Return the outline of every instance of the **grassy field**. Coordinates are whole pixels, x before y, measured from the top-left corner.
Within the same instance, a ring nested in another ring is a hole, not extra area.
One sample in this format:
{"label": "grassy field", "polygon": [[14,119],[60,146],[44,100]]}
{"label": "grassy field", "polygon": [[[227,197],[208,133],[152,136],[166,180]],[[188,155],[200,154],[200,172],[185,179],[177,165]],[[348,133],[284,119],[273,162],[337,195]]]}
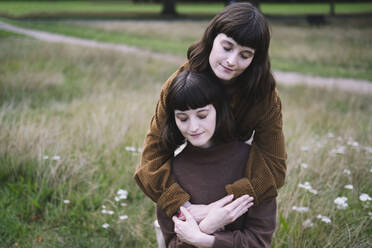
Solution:
{"label": "grassy field", "polygon": [[[160,91],[161,84],[176,69],[177,65],[132,54],[121,54],[111,51],[45,43],[7,32],[0,31],[0,166],[0,247],[156,247],[155,234],[152,227],[154,217],[154,204],[143,195],[132,179],[132,175],[140,159],[140,153],[134,150],[142,147],[144,137]],[[288,156],[288,168],[287,181],[279,193],[278,225],[272,247],[371,247],[372,243],[372,201],[361,201],[360,196],[364,193],[372,197],[372,104],[372,97],[302,87],[280,88],[280,94],[283,103],[284,127]],[[348,207],[343,210],[337,208],[334,199],[347,196]],[[128,191],[127,199],[115,201],[119,189]],[[299,186],[308,182],[317,193]],[[309,207],[307,212],[293,211],[294,207]],[[318,214],[330,218],[331,224],[317,218]],[[349,184],[354,186],[352,190],[344,188]],[[102,228],[106,222],[110,227]]]}
{"label": "grassy field", "polygon": [[[156,14],[160,13],[162,8],[161,4],[134,4],[131,2],[124,2],[84,1],[58,1],[54,2],[44,1],[0,1],[0,14],[17,18],[32,17],[48,17],[58,16],[61,14],[76,14],[83,13],[88,16],[94,13],[104,15],[111,13],[116,17],[120,12],[125,16],[126,14],[130,15],[135,14],[139,16],[142,14]],[[331,10],[329,4],[325,3],[307,3],[303,4],[273,3],[261,3],[261,9],[265,14],[280,15],[326,14]],[[214,15],[225,6],[221,3],[195,4],[177,3],[177,11],[179,14],[190,15],[200,14],[205,15]],[[335,14],[341,14],[366,13],[372,13],[372,3],[354,3],[335,3]]]}
{"label": "grassy field", "polygon": [[[287,22],[272,22],[272,41],[270,51],[273,70],[295,71],[318,76],[331,77],[342,77],[372,80],[372,52],[370,38],[372,34],[372,29],[370,25],[372,18],[366,17],[355,19],[331,19],[327,25],[319,27],[309,26],[305,21]],[[41,22],[13,21],[5,20],[15,25],[89,39],[108,42],[127,44],[158,52],[167,53],[185,57],[188,46],[199,39],[208,23],[207,21],[114,21],[55,21]],[[172,35],[169,35],[169,30],[172,30]]]}

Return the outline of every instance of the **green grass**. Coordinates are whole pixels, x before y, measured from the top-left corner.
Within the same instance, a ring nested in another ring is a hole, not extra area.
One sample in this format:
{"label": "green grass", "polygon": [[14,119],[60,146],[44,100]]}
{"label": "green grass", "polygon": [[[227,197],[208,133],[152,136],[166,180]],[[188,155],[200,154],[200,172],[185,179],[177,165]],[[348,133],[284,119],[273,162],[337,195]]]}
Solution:
{"label": "green grass", "polygon": [[[136,55],[60,44],[50,44],[27,38],[10,36],[0,41],[0,169],[0,247],[156,247],[155,234],[152,225],[154,218],[154,204],[144,196],[133,180],[132,175],[140,159],[140,154],[127,151],[126,146],[142,147],[145,134],[162,84],[179,65]],[[368,214],[372,206],[357,199],[362,192],[372,195],[371,152],[366,148],[372,144],[372,117],[371,96],[355,95],[341,92],[301,87],[279,88],[283,105],[284,127],[288,157],[287,183],[280,191],[278,202],[278,216],[282,216],[278,224],[272,247],[370,247],[371,243],[372,221]],[[332,200],[339,196],[348,196],[349,207],[345,210],[338,210]],[[125,189],[129,192],[124,207],[113,199],[119,189]],[[297,186],[307,180],[319,193],[314,195]],[[301,214],[291,210],[294,205],[310,207],[309,212]],[[324,223],[315,218],[319,213],[332,219],[331,225]],[[345,146],[345,154],[333,155],[331,151],[340,146]],[[304,228],[302,222],[310,218],[315,225],[311,228]],[[114,211],[114,215],[102,214],[103,206]],[[346,184],[354,185],[354,191],[343,189]],[[359,147],[352,147],[350,140],[359,142]],[[345,175],[343,169],[350,169],[351,175]],[[309,146],[309,151],[301,151],[302,146]],[[300,167],[301,162],[310,166],[306,169]],[[122,215],[128,215],[128,220],[119,220]],[[105,223],[111,225],[107,230],[101,226]],[[60,156],[60,160],[51,160],[54,155]],[[69,204],[63,203],[66,199],[70,200]],[[335,137],[328,137],[331,131]]]}
{"label": "green grass", "polygon": [[[261,4],[261,9],[263,13],[270,15],[294,15],[315,14],[330,14],[330,5],[327,3],[295,3],[297,4],[289,3],[267,3],[265,4]],[[358,13],[368,13],[372,12],[372,3],[335,3],[335,11],[336,15],[338,14],[342,14],[349,13],[347,14]]]}
{"label": "green grass", "polygon": [[[36,18],[38,17],[48,17],[79,14],[80,18],[85,16],[89,17],[93,14],[108,16],[111,14],[115,17],[130,15],[136,15],[138,16],[152,14],[158,15],[162,8],[161,4],[134,4],[131,2],[115,2],[93,1],[58,1],[54,2],[44,1],[34,1],[30,2],[22,1],[0,1],[0,11],[1,15],[21,18],[30,17]],[[326,14],[329,14],[329,4],[325,3],[287,4],[289,3],[261,3],[261,9],[265,14],[280,15]],[[225,6],[219,3],[197,4],[177,3],[177,10],[180,14],[193,15],[208,15],[213,16]],[[372,12],[372,3],[335,3],[335,12],[340,14],[349,13],[359,13]]]}
{"label": "green grass", "polygon": [[2,39],[16,36],[20,37],[24,36],[23,35],[7,31],[3,30],[0,30],[0,39]]}

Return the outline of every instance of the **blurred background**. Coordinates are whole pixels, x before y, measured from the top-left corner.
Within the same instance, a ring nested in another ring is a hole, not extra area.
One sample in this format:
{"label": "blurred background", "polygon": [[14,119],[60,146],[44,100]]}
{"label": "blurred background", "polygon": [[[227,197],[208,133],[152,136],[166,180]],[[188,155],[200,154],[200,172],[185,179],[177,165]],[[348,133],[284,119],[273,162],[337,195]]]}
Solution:
{"label": "blurred background", "polygon": [[[139,161],[145,135],[163,83],[186,59],[187,47],[200,39],[210,19],[232,1],[145,1],[98,1],[0,1],[0,247],[157,247],[153,224],[155,204],[145,197],[133,180],[133,173]],[[277,228],[272,247],[372,247],[372,96],[359,85],[372,85],[372,1],[280,1],[253,1],[270,21],[272,35],[270,54],[272,69],[277,77],[279,93],[283,104],[284,131],[288,156],[287,183],[279,191]],[[352,92],[342,90],[337,87],[328,88],[303,85],[304,80],[318,86],[320,81],[355,86]],[[287,86],[286,81],[297,81],[297,86]]]}

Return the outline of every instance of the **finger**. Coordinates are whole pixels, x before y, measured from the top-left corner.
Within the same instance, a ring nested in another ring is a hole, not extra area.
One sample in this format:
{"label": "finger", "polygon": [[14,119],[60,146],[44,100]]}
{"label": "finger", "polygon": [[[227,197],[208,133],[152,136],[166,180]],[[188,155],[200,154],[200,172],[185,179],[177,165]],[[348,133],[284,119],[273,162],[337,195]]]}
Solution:
{"label": "finger", "polygon": [[253,199],[254,198],[247,196],[249,195],[244,195],[240,197],[227,205],[226,206],[227,209],[232,210],[245,203],[251,202]]}
{"label": "finger", "polygon": [[180,221],[175,215],[174,217],[173,215],[172,220],[174,223],[178,223],[178,221]]}
{"label": "finger", "polygon": [[184,221],[186,220],[185,216],[183,215],[182,215],[178,217],[179,220]]}
{"label": "finger", "polygon": [[228,195],[220,199],[213,203],[213,205],[222,207],[229,203],[233,200],[234,196],[231,194],[232,195]]}
{"label": "finger", "polygon": [[183,207],[180,208],[180,209],[183,215],[185,216],[187,222],[188,221],[196,222],[193,216],[189,213],[187,209]]}
{"label": "finger", "polygon": [[252,205],[253,207],[253,203],[251,202],[247,202],[249,203],[243,204],[241,205],[236,208],[237,209],[232,210],[231,214],[234,216],[234,221],[241,216],[247,212]]}

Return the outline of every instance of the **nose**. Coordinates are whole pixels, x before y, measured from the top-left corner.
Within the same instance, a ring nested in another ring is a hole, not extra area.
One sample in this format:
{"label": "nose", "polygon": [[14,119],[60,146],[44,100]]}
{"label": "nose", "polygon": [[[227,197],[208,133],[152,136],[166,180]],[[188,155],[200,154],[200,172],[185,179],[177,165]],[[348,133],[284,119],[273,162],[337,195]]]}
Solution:
{"label": "nose", "polygon": [[237,54],[236,53],[233,53],[229,54],[229,55],[226,61],[227,61],[227,65],[232,67],[236,65],[237,61],[236,62],[237,58]]}
{"label": "nose", "polygon": [[198,131],[199,127],[198,121],[193,118],[191,118],[189,127],[189,131],[192,133],[196,133],[194,132]]}

